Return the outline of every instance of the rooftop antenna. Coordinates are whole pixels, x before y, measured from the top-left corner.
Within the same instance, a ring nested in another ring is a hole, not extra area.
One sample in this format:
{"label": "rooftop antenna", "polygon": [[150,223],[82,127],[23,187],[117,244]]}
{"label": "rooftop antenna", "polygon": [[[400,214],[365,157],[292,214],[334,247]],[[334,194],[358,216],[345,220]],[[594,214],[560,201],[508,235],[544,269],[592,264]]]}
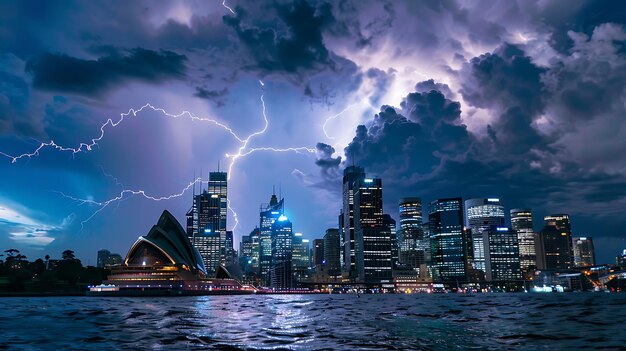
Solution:
{"label": "rooftop antenna", "polygon": [[273,191],[272,192],[274,196],[275,194],[275,185],[273,185]]}
{"label": "rooftop antenna", "polygon": [[217,172],[220,172],[220,161],[218,158],[217,165]]}
{"label": "rooftop antenna", "polygon": [[282,185],[283,184],[279,183],[279,198],[283,199],[282,198]]}

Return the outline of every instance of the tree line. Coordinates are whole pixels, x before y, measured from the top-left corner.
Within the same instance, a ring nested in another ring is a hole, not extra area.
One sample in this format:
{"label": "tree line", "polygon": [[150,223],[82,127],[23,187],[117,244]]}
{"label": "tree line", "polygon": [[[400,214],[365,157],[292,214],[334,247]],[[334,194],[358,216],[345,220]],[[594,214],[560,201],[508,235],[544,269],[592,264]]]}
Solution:
{"label": "tree line", "polygon": [[109,273],[107,269],[90,266],[84,267],[80,260],[76,258],[73,250],[66,250],[62,252],[60,260],[51,258],[46,254],[45,259],[39,258],[30,262],[19,250],[11,248],[0,253],[0,293],[18,293],[22,292],[35,293],[80,293],[86,291],[87,286],[100,284]]}

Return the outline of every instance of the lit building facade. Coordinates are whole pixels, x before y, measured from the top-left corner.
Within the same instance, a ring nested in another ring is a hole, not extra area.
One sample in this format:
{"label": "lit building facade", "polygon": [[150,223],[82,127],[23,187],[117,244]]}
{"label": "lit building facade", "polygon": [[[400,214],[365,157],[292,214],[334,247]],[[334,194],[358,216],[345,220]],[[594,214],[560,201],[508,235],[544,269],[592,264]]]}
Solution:
{"label": "lit building facade", "polygon": [[424,239],[422,204],[421,199],[416,197],[402,198],[399,203],[399,216],[400,227],[398,231],[399,260],[402,264],[411,268],[416,269],[425,263],[427,247],[427,243]]}
{"label": "lit building facade", "polygon": [[541,232],[539,237],[541,241],[538,246],[540,247],[543,256],[542,259],[538,259],[538,263],[541,262],[543,266],[541,269],[554,270],[568,269],[574,266],[571,230],[570,220],[568,214],[559,214],[544,217],[545,225]]}
{"label": "lit building facade", "polygon": [[429,204],[429,224],[431,251],[430,269],[431,269],[433,280],[438,281],[447,282],[462,281],[466,280],[466,241],[464,237],[463,222],[463,204],[461,198],[446,198],[433,201]]}
{"label": "lit building facade", "polygon": [[326,267],[330,275],[339,275],[341,272],[340,258],[341,254],[339,229],[330,228],[326,230],[323,240],[323,255],[326,262]]}
{"label": "lit building facade", "polygon": [[313,265],[316,266],[321,266],[325,264],[325,257],[324,240],[322,239],[314,239],[313,241],[312,256]]}
{"label": "lit building facade", "polygon": [[270,287],[278,290],[289,289],[293,287],[292,270],[293,248],[293,234],[291,221],[284,215],[280,215],[276,221],[271,225],[271,266],[269,274],[270,278]]}
{"label": "lit building facade", "polygon": [[535,234],[533,228],[532,213],[531,209],[525,209],[519,208],[510,210],[511,224],[512,229],[516,231],[519,245],[520,265],[522,272],[526,278],[531,277],[533,272],[537,267],[536,263],[537,259],[535,238]]}
{"label": "lit building facade", "polygon": [[465,201],[466,217],[466,226],[471,230],[472,260],[472,265],[474,269],[485,272],[485,257],[483,239],[483,231],[487,230],[491,226],[505,226],[505,219],[504,208],[500,203],[499,198],[474,198]]}
{"label": "lit building facade", "polygon": [[343,231],[343,256],[344,270],[350,277],[354,278],[356,274],[355,237],[354,200],[355,184],[359,181],[365,179],[365,173],[363,168],[356,166],[349,166],[344,169],[343,178],[342,201],[343,205],[342,209],[343,217],[342,225]]}
{"label": "lit building facade", "polygon": [[592,266],[596,264],[595,257],[595,250],[592,237],[574,237],[573,241],[574,263],[576,267]]}
{"label": "lit building facade", "polygon": [[516,231],[507,227],[491,226],[483,231],[483,241],[485,256],[485,272],[487,281],[514,281],[522,279],[522,275],[520,265],[518,237]]}
{"label": "lit building facade", "polygon": [[261,205],[260,215],[259,236],[259,275],[262,284],[269,285],[269,274],[272,264],[272,226],[283,213],[283,198],[279,202],[275,194],[272,194],[269,204],[265,204]]}
{"label": "lit building facade", "polygon": [[103,249],[98,251],[97,256],[97,267],[102,268],[108,268],[117,265],[121,264],[123,261],[121,255],[115,253],[111,253],[109,250]]}
{"label": "lit building facade", "polygon": [[254,290],[244,287],[236,280],[231,277],[229,272],[223,266],[219,266],[214,276],[210,276],[206,270],[200,253],[192,246],[184,230],[171,213],[164,211],[157,222],[150,230],[147,235],[139,237],[130,248],[123,262],[119,265],[112,267],[111,273],[104,282],[105,287],[99,286],[91,288],[90,293],[102,293],[106,294],[139,296],[145,294],[150,296],[163,295],[189,295],[230,293],[254,293]]}
{"label": "lit building facade", "polygon": [[310,243],[308,239],[304,239],[302,233],[293,233],[292,256],[292,270],[294,278],[298,281],[308,278],[309,274],[308,273],[310,265],[310,256],[309,254],[310,250],[309,245]]}
{"label": "lit building facade", "polygon": [[383,214],[383,225],[386,229],[389,234],[391,243],[392,268],[397,269],[399,265],[399,254],[398,235],[397,231],[396,222],[389,214]]}
{"label": "lit building facade", "polygon": [[355,182],[354,201],[355,247],[355,253],[357,277],[358,282],[370,284],[383,284],[392,282],[392,238],[390,224],[384,224],[382,192],[382,181],[378,178],[366,178]]}
{"label": "lit building facade", "polygon": [[186,215],[187,221],[187,235],[193,246],[197,248],[200,253],[209,272],[215,272],[217,266],[229,263],[234,257],[234,253],[232,239],[232,233],[228,234],[227,229],[227,172],[209,172],[208,188],[200,193],[196,195],[194,190],[192,206]]}

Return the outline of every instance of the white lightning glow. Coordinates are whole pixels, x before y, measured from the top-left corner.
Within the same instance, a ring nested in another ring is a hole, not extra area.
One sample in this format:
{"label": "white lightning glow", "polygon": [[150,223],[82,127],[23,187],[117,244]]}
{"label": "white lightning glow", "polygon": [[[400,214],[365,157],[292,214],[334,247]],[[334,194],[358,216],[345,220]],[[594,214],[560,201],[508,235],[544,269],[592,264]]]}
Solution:
{"label": "white lightning glow", "polygon": [[214,119],[198,117],[188,111],[183,111],[178,114],[171,114],[167,112],[162,108],[154,107],[151,103],[147,103],[137,110],[131,108],[127,113],[120,113],[120,119],[114,122],[110,117],[100,128],[100,134],[97,138],[93,138],[90,142],[82,142],[76,147],[67,147],[56,144],[53,139],[46,143],[41,143],[34,151],[15,156],[0,152],[0,154],[10,159],[13,164],[23,158],[30,158],[39,156],[41,150],[47,148],[52,148],[64,152],[70,152],[74,155],[81,152],[86,152],[90,151],[104,138],[106,129],[116,127],[123,122],[125,118],[131,115],[135,117],[141,112],[147,108],[156,112],[160,112],[167,117],[177,119],[177,118],[188,117],[191,121],[208,122],[214,124],[222,128],[228,132],[237,140],[243,143],[244,139],[240,138],[230,127]]}
{"label": "white lightning glow", "polygon": [[105,201],[98,201],[79,198],[67,195],[62,192],[57,192],[64,197],[76,202],[80,205],[87,204],[99,206],[98,210],[85,220],[81,222],[81,227],[109,205],[112,203],[122,200],[127,195],[133,196],[134,195],[138,195],[153,201],[163,201],[175,198],[180,197],[197,183],[202,183],[202,178],[197,178],[191,182],[178,193],[162,196],[155,196],[147,194],[145,190],[138,190],[124,189],[117,196]]}
{"label": "white lightning glow", "polygon": [[356,102],[343,109],[343,110],[336,114],[327,118],[324,122],[322,126],[322,129],[325,135],[328,139],[335,139],[335,138],[329,135],[327,129],[327,125],[330,121],[340,117],[342,115],[346,112],[350,110],[360,104],[360,102]]}
{"label": "white lightning glow", "polygon": [[222,6],[229,10],[232,14],[236,14],[232,8],[231,8],[227,5],[226,4],[226,0],[223,0],[222,2]]}
{"label": "white lightning glow", "polygon": [[[134,115],[144,109],[148,107],[156,111],[161,112],[167,116],[177,118],[185,115],[189,116],[192,120],[205,121],[211,122],[229,131],[232,136],[241,143],[236,154],[225,154],[231,161],[228,168],[228,180],[230,180],[233,167],[238,159],[260,151],[307,153],[316,153],[315,148],[302,146],[285,148],[265,147],[248,148],[248,145],[253,138],[264,133],[268,130],[269,125],[264,98],[264,93],[262,93],[260,98],[262,106],[262,114],[264,123],[262,128],[244,138],[239,137],[231,128],[214,120],[199,118],[187,111],[177,115],[173,115],[160,108],[147,104],[137,111],[131,110],[126,114],[122,114],[122,118],[117,122],[114,123],[110,118],[101,128],[101,134],[99,138],[95,139],[89,144],[81,143],[77,149],[63,148],[63,151],[70,150],[76,153],[84,150],[88,151],[104,137],[104,131],[107,125],[114,127],[121,123],[124,118],[131,113]],[[168,200],[182,196],[186,192],[195,184],[204,182],[200,177],[191,182],[179,192],[174,194],[163,196],[156,196],[148,194],[145,190],[138,190],[126,189],[122,186],[121,192],[116,196],[105,201],[98,201],[70,196],[58,191],[62,196],[76,202],[80,205],[91,205],[99,207],[91,216],[81,222],[81,227],[104,209],[111,204],[122,200],[131,196],[138,195],[146,199],[154,201],[163,201]],[[233,233],[239,225],[238,214],[231,205],[230,199],[227,200],[228,209],[232,214],[235,223],[232,229]],[[43,145],[31,154],[15,157],[13,163],[22,157],[30,157],[38,155],[38,151],[46,145]],[[121,185],[116,178],[104,172],[105,176],[112,178],[119,185]],[[260,86],[263,90],[265,84],[259,79]]]}

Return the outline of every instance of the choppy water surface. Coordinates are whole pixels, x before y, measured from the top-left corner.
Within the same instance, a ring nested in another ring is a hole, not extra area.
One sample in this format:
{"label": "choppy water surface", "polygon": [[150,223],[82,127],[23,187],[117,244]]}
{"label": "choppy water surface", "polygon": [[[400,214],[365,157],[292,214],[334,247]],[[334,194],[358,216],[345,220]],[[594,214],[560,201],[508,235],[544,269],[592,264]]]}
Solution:
{"label": "choppy water surface", "polygon": [[212,296],[165,298],[109,298],[87,297],[23,298],[0,298],[0,349],[50,350],[85,349],[230,349],[234,350],[275,349],[313,350],[404,349],[443,350],[521,349],[528,350],[588,349],[626,350],[626,294],[572,293],[562,294],[384,295],[308,295]]}

